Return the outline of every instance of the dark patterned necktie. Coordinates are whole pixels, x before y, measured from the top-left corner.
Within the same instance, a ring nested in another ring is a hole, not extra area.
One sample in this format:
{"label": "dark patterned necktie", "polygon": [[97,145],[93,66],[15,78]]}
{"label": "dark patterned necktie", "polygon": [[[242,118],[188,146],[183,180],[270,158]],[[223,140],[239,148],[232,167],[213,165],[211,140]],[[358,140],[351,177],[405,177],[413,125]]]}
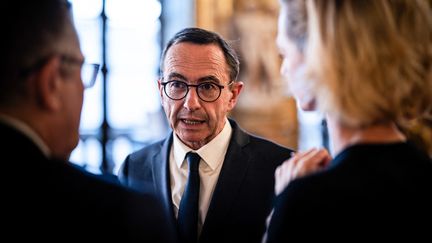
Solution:
{"label": "dark patterned necktie", "polygon": [[189,174],[185,190],[181,199],[180,204],[178,215],[178,224],[181,242],[186,243],[193,243],[197,242],[198,236],[198,216],[199,194],[200,183],[199,172],[199,163],[201,159],[199,155],[195,153],[190,152],[185,156],[189,166]]}

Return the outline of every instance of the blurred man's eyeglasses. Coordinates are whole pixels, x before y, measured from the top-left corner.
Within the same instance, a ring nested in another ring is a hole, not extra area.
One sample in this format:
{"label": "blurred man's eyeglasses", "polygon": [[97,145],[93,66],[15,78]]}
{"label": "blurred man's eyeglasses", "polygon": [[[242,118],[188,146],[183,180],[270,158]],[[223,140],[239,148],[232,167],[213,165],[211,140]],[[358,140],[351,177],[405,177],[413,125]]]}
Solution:
{"label": "blurred man's eyeglasses", "polygon": [[[91,88],[95,83],[100,66],[100,64],[91,63],[93,64],[85,63],[79,59],[71,56],[65,55],[60,55],[60,56],[62,63],[69,64],[77,65],[81,66],[81,79],[83,83],[84,88]],[[44,58],[37,62],[32,66],[28,68],[22,69],[19,74],[21,79],[40,69],[49,59],[49,57],[45,58]]]}
{"label": "blurred man's eyeglasses", "polygon": [[61,57],[62,62],[74,64],[79,65],[81,65],[81,78],[85,89],[90,88],[95,85],[95,83],[100,66],[99,64],[91,63],[84,63],[80,60],[69,56],[63,55]]}
{"label": "blurred man's eyeglasses", "polygon": [[[172,100],[180,100],[186,97],[191,87],[195,87],[198,97],[202,100],[206,102],[214,102],[220,97],[222,89],[224,88],[224,86],[211,82],[205,82],[195,85],[191,84],[187,84],[186,82],[174,80],[175,81],[162,82],[161,85],[163,85],[165,94]],[[234,82],[232,81],[226,86],[229,86]]]}
{"label": "blurred man's eyeglasses", "polygon": [[81,76],[84,87],[85,88],[90,88],[94,86],[98,73],[100,66],[99,64],[91,63],[93,64],[85,63],[84,63],[81,68]]}

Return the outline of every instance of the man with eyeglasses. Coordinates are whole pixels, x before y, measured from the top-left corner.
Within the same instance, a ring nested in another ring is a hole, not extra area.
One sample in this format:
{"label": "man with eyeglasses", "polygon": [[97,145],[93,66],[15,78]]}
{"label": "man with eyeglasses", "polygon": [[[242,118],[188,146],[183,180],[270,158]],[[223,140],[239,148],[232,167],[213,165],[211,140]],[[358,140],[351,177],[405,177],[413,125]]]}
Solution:
{"label": "man with eyeglasses", "polygon": [[128,242],[133,241],[148,242],[175,242],[175,232],[174,227],[166,216],[156,197],[148,193],[144,194],[135,192],[86,172],[68,162],[69,155],[79,141],[79,127],[84,89],[93,86],[99,68],[97,64],[84,65],[84,58],[81,52],[77,35],[70,12],[70,6],[66,0],[21,1],[4,0],[1,9],[4,14],[0,14],[0,27],[4,34],[0,40],[0,51],[2,55],[0,69],[0,136],[3,141],[0,150],[0,160],[2,168],[2,204],[1,215],[3,223],[2,236],[16,241],[31,240],[36,241],[45,240],[57,242],[66,241],[108,241]]}
{"label": "man with eyeglasses", "polygon": [[277,166],[290,156],[291,150],[257,137],[248,134],[239,127],[235,121],[227,118],[228,114],[235,106],[243,86],[243,82],[237,81],[239,62],[236,53],[218,34],[197,28],[187,28],[177,33],[168,43],[163,53],[161,63],[161,77],[158,83],[163,107],[173,132],[165,139],[148,146],[128,156],[122,166],[119,176],[120,182],[139,190],[145,190],[147,185],[155,188],[168,214],[176,219],[181,242],[259,242],[265,229],[265,220],[269,213],[274,195],[274,172]]}

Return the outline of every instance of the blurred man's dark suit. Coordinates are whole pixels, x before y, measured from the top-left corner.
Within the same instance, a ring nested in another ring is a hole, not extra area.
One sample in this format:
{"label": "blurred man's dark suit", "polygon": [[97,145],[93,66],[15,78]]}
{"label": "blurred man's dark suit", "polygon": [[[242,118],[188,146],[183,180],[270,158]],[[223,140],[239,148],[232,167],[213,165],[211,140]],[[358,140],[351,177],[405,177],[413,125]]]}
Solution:
{"label": "blurred man's dark suit", "polygon": [[41,151],[29,138],[13,128],[0,123],[0,133],[3,141],[0,150],[0,159],[2,167],[2,216],[4,237],[10,235],[9,239],[52,240],[60,241],[69,240],[96,240],[100,242],[104,240],[114,240],[122,242],[174,242],[176,236],[172,224],[166,217],[159,201],[149,193],[144,194],[133,191],[113,182],[104,181],[98,176],[86,172],[67,162],[47,159]]}

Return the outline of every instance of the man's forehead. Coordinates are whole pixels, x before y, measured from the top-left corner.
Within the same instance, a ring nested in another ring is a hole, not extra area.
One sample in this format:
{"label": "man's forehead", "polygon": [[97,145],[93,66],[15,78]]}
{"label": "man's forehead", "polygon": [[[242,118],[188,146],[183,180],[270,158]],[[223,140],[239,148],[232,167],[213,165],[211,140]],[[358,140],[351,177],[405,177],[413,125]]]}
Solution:
{"label": "man's forehead", "polygon": [[187,57],[196,58],[203,57],[207,57],[225,59],[225,56],[221,48],[217,45],[212,43],[206,44],[199,44],[188,42],[181,42],[175,44],[169,48],[167,52],[167,56],[171,55],[182,55],[187,58]]}
{"label": "man's forehead", "polygon": [[79,38],[75,28],[74,29],[73,25],[68,25],[70,26],[65,27],[65,33],[61,41],[59,42],[60,46],[59,48],[62,50],[63,54],[69,55],[73,55],[74,57],[84,59],[84,57],[81,49],[80,44]]}
{"label": "man's forehead", "polygon": [[185,46],[178,44],[169,49],[165,58],[164,63],[166,65],[193,65],[204,66],[204,65],[225,67],[227,64],[223,52],[218,48],[212,45],[191,45]]}

